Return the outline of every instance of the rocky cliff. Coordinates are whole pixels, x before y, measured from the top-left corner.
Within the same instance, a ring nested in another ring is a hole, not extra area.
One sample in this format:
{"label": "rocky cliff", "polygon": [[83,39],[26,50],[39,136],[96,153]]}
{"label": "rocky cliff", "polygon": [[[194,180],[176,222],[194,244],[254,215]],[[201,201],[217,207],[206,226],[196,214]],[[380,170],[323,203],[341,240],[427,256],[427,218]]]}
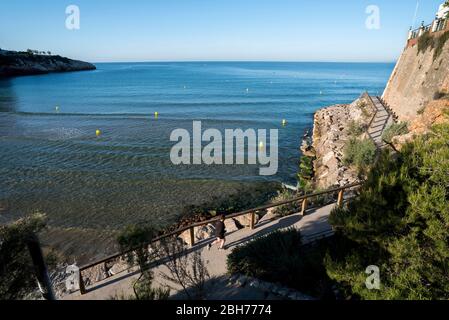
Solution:
{"label": "rocky cliff", "polygon": [[338,105],[327,107],[316,112],[314,118],[313,141],[313,149],[315,154],[314,169],[315,176],[314,181],[315,188],[324,190],[334,186],[342,186],[353,183],[358,182],[359,178],[356,170],[345,165],[343,161],[344,155],[344,149],[347,142],[351,137],[350,127],[355,124],[360,127],[367,127],[374,114],[373,108],[366,93],[352,103],[347,105]]}
{"label": "rocky cliff", "polygon": [[55,55],[42,55],[25,52],[5,51],[0,49],[0,77],[7,77],[43,74],[55,72],[63,72],[76,71],[93,70],[97,68],[94,65],[86,62],[74,60]]}
{"label": "rocky cliff", "polygon": [[[405,135],[395,137],[392,141],[395,148],[399,150],[404,143],[411,141],[417,136],[429,132],[433,125],[448,121],[447,114],[449,110],[449,40],[449,30],[433,33],[426,33],[419,38],[408,42],[388,82],[383,97],[386,102],[399,119],[407,122],[409,133]],[[352,169],[345,166],[342,161],[345,145],[349,138],[347,129],[350,123],[354,121],[364,124],[369,120],[361,114],[360,105],[369,102],[365,95],[351,104],[332,106],[318,111],[315,115],[313,137],[313,146],[315,158],[314,166],[315,176],[314,180],[316,188],[322,189],[354,182],[358,180],[356,172]]]}
{"label": "rocky cliff", "polygon": [[428,33],[423,35],[416,41],[407,45],[398,61],[385,90],[383,98],[390,106],[402,121],[412,121],[418,114],[422,112],[429,102],[440,98],[449,92],[449,40],[449,31],[437,33]]}

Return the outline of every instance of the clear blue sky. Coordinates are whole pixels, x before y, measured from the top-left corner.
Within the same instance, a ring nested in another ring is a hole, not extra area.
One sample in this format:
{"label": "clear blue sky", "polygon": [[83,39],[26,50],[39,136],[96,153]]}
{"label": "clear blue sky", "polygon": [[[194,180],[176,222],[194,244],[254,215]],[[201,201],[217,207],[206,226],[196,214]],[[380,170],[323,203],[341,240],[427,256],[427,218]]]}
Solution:
{"label": "clear blue sky", "polygon": [[[404,46],[408,29],[414,18],[417,0],[212,0],[7,0],[0,0],[0,48],[18,50],[31,49],[48,50],[66,56],[96,62],[104,61],[217,60],[326,61],[395,61]],[[81,13],[81,30],[71,31],[65,28],[65,8],[71,4],[79,5]],[[433,19],[441,0],[421,0],[417,17],[417,25],[422,19],[429,23]],[[365,27],[366,7],[373,4],[380,7],[381,30],[369,30]]]}

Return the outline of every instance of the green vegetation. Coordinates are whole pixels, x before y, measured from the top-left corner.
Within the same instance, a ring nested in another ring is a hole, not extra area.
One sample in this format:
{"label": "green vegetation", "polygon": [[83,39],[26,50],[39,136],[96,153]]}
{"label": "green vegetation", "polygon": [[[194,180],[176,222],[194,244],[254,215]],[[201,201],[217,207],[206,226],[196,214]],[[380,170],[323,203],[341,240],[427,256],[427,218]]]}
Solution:
{"label": "green vegetation", "polygon": [[214,197],[210,202],[199,205],[188,206],[183,210],[182,217],[193,217],[195,221],[195,217],[206,218],[211,218],[217,215],[223,214],[227,215],[260,206],[261,203],[265,203],[275,196],[281,185],[277,183],[265,183],[263,184],[259,184],[255,187],[250,189],[246,188],[241,188],[234,193],[224,198]]}
{"label": "green vegetation", "polygon": [[[273,209],[273,213],[278,216],[284,217],[293,214],[297,213],[301,211],[301,204],[298,200],[298,202],[295,202],[277,207]],[[297,193],[286,189],[283,190],[278,192],[277,196],[274,197],[271,201],[271,203],[277,203],[290,200],[295,197],[299,197]]]}
{"label": "green vegetation", "polygon": [[154,252],[149,248],[148,243],[154,238],[157,233],[152,227],[144,224],[139,225],[134,225],[126,227],[117,238],[117,241],[123,253],[133,250],[125,255],[129,265],[133,265],[138,264],[141,272],[140,276],[133,285],[135,297],[131,298],[137,300],[164,300],[168,298],[170,292],[168,289],[156,288],[157,289],[152,288],[152,284],[154,276],[150,266],[154,260],[155,256]]}
{"label": "green vegetation", "polygon": [[314,157],[306,156],[303,155],[300,159],[299,169],[297,174],[298,186],[304,193],[306,193],[312,190],[312,182],[314,175],[314,162],[315,158]]}
{"label": "green vegetation", "polygon": [[446,43],[449,38],[449,31],[446,32],[439,36],[435,36],[430,34],[430,32],[425,32],[418,40],[418,53],[422,53],[426,52],[429,48],[435,50],[434,53],[434,61],[440,56]]}
{"label": "green vegetation", "polygon": [[402,135],[409,133],[408,126],[407,122],[401,122],[399,123],[395,123],[389,126],[384,132],[382,136],[383,141],[389,144],[391,144],[394,137]]}
{"label": "green vegetation", "polygon": [[43,230],[46,224],[46,219],[45,215],[37,213],[0,228],[0,300],[14,300],[26,298],[29,294],[37,289],[34,267],[27,247],[27,240],[31,235],[36,234]]}
{"label": "green vegetation", "polygon": [[301,237],[299,232],[293,229],[285,231],[278,231],[252,241],[245,245],[237,248],[228,256],[227,265],[229,274],[242,274],[273,283],[279,283],[285,286],[319,298],[325,298],[330,290],[330,279],[327,277],[323,262],[329,243],[312,247],[301,246]]}
{"label": "green vegetation", "polygon": [[351,138],[346,145],[344,151],[344,158],[343,160],[344,164],[349,166],[352,165],[356,166],[361,173],[363,171],[372,164],[375,158],[376,154],[376,147],[374,143],[371,139],[366,139],[360,140],[355,138]]}
{"label": "green vegetation", "polygon": [[356,138],[362,135],[366,130],[366,126],[362,124],[359,122],[353,120],[351,121],[350,122],[348,128],[348,133],[351,137]]}
{"label": "green vegetation", "polygon": [[363,117],[366,119],[372,116],[372,112],[369,109],[368,104],[364,101],[360,101],[357,105],[357,106],[362,112]]}
{"label": "green vegetation", "polygon": [[[449,125],[438,125],[433,128],[433,132],[425,136],[418,137],[414,142],[404,146],[400,153],[390,154],[385,150],[369,175],[358,196],[344,208],[337,209],[332,213],[330,221],[340,236],[335,250],[329,253],[326,259],[326,266],[329,276],[340,284],[347,296],[365,299],[449,299],[449,159]],[[365,285],[367,267],[373,265],[380,267],[381,286],[380,290],[368,290]]]}

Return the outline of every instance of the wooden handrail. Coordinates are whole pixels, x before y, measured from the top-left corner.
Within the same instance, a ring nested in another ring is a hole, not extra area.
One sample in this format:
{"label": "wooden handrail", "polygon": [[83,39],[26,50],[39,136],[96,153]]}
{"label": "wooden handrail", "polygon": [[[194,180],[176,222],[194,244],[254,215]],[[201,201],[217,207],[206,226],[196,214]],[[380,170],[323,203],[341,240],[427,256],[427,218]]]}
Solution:
{"label": "wooden handrail", "polygon": [[[339,192],[338,205],[341,205],[342,195],[345,190],[361,186],[363,183],[354,183],[345,186],[331,189],[324,191],[306,195],[283,201],[272,204],[262,206],[226,216],[226,220],[236,218],[245,215],[252,214],[256,212],[278,207],[284,205],[306,200],[311,198],[329,194]],[[82,271],[86,270],[101,264],[117,259],[138,249],[138,247],[127,251],[114,254],[97,261],[85,265],[79,268],[79,273],[80,291],[83,295],[86,291],[82,275]],[[221,218],[214,218],[209,220],[196,223],[178,229],[174,231],[157,237],[144,246],[147,246],[165,239],[176,236],[188,230],[191,230],[197,227],[201,227],[218,221]]]}

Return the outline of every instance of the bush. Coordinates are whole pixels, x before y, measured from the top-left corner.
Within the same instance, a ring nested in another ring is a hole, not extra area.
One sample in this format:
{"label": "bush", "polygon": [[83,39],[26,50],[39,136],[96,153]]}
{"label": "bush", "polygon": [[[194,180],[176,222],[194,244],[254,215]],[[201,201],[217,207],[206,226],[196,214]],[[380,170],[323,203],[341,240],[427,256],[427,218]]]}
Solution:
{"label": "bush", "polygon": [[354,165],[360,170],[365,168],[372,164],[375,158],[377,149],[373,141],[370,139],[359,140],[352,137],[348,142],[344,150],[344,157],[343,161],[345,165]]}
{"label": "bush", "polygon": [[400,123],[395,123],[389,126],[384,132],[382,136],[383,141],[389,144],[391,144],[394,137],[406,134],[409,132],[407,123],[406,122],[402,122]]}
{"label": "bush", "polygon": [[127,298],[134,300],[166,300],[170,293],[169,289],[161,288],[153,288],[152,285],[154,277],[153,273],[151,269],[151,265],[154,261],[156,257],[153,247],[151,251],[149,245],[148,245],[158,232],[152,226],[144,224],[139,225],[132,225],[125,228],[116,239],[123,253],[133,250],[125,255],[129,265],[133,265],[138,264],[142,275],[133,283],[133,289],[135,297]]}
{"label": "bush", "polygon": [[424,33],[418,40],[418,53],[422,53],[426,52],[429,48],[431,49],[435,49],[434,54],[434,58],[433,56],[434,61],[440,56],[446,43],[449,38],[449,31],[448,31],[437,37],[432,35],[428,32]]}
{"label": "bush", "polygon": [[[273,213],[278,216],[284,217],[293,214],[300,212],[302,207],[301,203],[297,202],[296,202],[280,206],[277,207],[273,209]],[[271,203],[277,203],[289,200],[299,195],[295,192],[285,189],[283,190],[278,192],[278,195],[271,200]]]}
{"label": "bush", "polygon": [[314,175],[314,169],[313,162],[315,158],[307,156],[302,156],[300,160],[299,169],[297,177],[298,181],[298,187],[305,193],[309,192],[312,188],[312,182]]}
{"label": "bush", "polygon": [[357,106],[361,111],[364,118],[370,118],[368,117],[372,116],[372,112],[373,111],[369,110],[368,104],[364,101],[360,101],[357,105]]}
{"label": "bush", "polygon": [[425,32],[424,34],[419,37],[418,42],[418,53],[422,53],[426,52],[429,48],[433,49],[435,45],[435,39],[429,32]]}
{"label": "bush", "polygon": [[[331,215],[330,222],[346,242],[335,243],[337,250],[328,255],[326,268],[332,279],[349,288],[348,294],[364,299],[425,300],[445,300],[449,299],[449,233],[448,223],[449,219],[449,153],[449,124],[433,126],[433,133],[419,137],[412,143],[404,145],[401,152],[393,156],[384,150],[357,197],[344,208],[338,208]],[[381,272],[381,290],[368,290],[364,284],[366,277],[365,271],[368,265],[377,265]]]}
{"label": "bush", "polygon": [[351,137],[356,138],[360,136],[365,132],[366,128],[364,125],[356,121],[353,120],[349,123],[348,128],[348,133]]}
{"label": "bush", "polygon": [[232,274],[242,274],[260,279],[264,281],[275,283],[279,283],[285,286],[316,297],[323,297],[326,290],[322,287],[330,287],[323,263],[327,246],[319,247],[314,250],[310,248],[301,246],[301,237],[299,232],[293,228],[286,231],[278,231],[266,236],[254,240],[243,246],[236,248],[228,257],[227,264],[228,272]]}

